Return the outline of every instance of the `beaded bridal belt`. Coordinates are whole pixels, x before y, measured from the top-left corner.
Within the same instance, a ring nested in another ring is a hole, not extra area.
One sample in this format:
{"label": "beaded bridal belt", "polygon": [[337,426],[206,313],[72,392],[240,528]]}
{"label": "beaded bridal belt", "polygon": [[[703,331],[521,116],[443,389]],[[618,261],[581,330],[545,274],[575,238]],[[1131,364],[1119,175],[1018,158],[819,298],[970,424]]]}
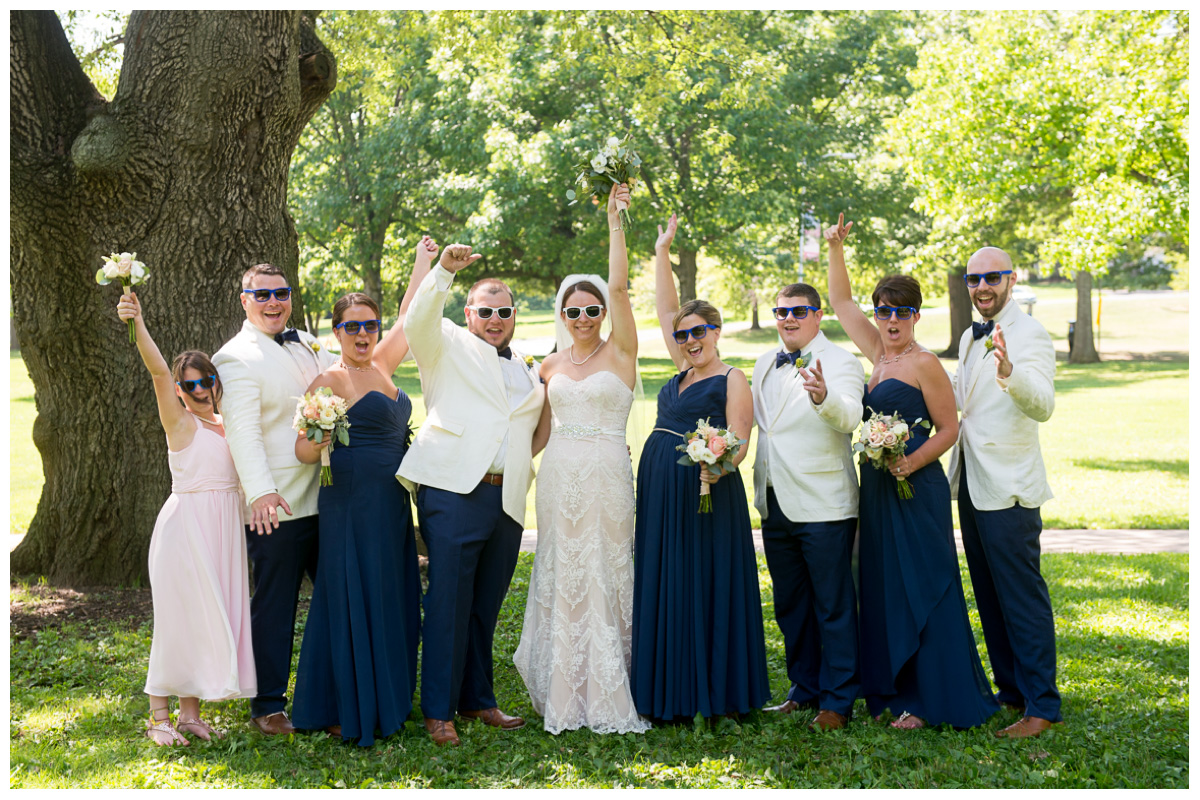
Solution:
{"label": "beaded bridal belt", "polygon": [[598,426],[571,423],[560,425],[552,430],[551,434],[566,438],[573,439],[589,438],[603,436],[607,436],[619,438],[623,441],[625,436],[625,431],[604,429]]}

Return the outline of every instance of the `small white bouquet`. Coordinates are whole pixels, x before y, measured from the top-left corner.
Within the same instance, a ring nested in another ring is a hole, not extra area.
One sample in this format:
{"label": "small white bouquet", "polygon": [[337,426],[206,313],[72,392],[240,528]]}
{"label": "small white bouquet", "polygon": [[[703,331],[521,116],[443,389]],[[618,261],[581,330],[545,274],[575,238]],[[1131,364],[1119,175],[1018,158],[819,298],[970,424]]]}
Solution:
{"label": "small white bouquet", "polygon": [[[872,410],[872,415],[862,426],[858,440],[853,445],[853,450],[860,455],[860,465],[869,463],[877,469],[887,469],[891,463],[905,454],[906,443],[912,436],[911,427],[923,426],[927,429],[931,428],[930,421],[918,418],[910,427],[896,411],[888,416]],[[911,484],[903,477],[897,477],[897,492],[902,499],[911,499],[913,495]]]}
{"label": "small white bouquet", "polygon": [[[144,264],[136,259],[136,253],[123,252],[114,253],[102,258],[104,265],[96,274],[95,279],[99,285],[107,285],[114,281],[121,281],[123,293],[129,293],[131,287],[142,284],[149,278],[149,274]],[[131,344],[135,341],[134,324],[132,318],[128,322],[129,335]]]}
{"label": "small white bouquet", "polygon": [[[707,418],[697,421],[697,429],[684,434],[685,444],[675,447],[684,454],[676,463],[684,466],[699,465],[706,465],[711,473],[719,477],[733,472],[736,468],[732,464],[732,460],[746,441],[738,439],[736,433],[730,430],[715,428]],[[709,484],[701,481],[700,494],[701,498],[699,512],[704,513],[712,513],[712,503]]]}
{"label": "small white bouquet", "polygon": [[304,434],[309,441],[322,442],[327,433],[332,439],[330,445],[321,451],[321,472],[320,485],[325,486],[332,485],[332,473],[330,465],[330,454],[334,448],[334,442],[344,445],[349,445],[348,429],[350,425],[347,415],[347,404],[345,399],[334,394],[329,387],[321,387],[299,399],[292,426],[294,430]]}
{"label": "small white bouquet", "polygon": [[[606,204],[612,185],[628,184],[631,192],[640,173],[641,158],[629,144],[631,133],[622,140],[614,136],[609,137],[604,147],[592,154],[584,156],[575,168],[577,176],[574,182],[580,186],[579,195],[572,188],[566,192],[572,206],[580,195],[590,196],[594,205]],[[618,208],[622,230],[627,230],[632,223],[626,203],[618,202]]]}

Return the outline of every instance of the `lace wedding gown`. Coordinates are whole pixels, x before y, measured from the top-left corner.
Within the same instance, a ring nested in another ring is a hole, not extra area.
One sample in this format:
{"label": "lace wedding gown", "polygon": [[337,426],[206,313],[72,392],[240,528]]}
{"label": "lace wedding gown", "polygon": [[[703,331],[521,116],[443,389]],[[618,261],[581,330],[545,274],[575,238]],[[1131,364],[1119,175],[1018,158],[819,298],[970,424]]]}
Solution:
{"label": "lace wedding gown", "polygon": [[552,376],[547,388],[552,410],[552,429],[536,481],[537,547],[520,642],[513,660],[527,687],[535,710],[544,717],[544,729],[553,734],[584,727],[599,733],[643,732],[651,726],[638,716],[631,694],[629,679],[633,593],[632,544],[634,521],[633,475],[625,440],[626,423],[634,395],[618,376],[605,370],[578,381],[560,373]]}

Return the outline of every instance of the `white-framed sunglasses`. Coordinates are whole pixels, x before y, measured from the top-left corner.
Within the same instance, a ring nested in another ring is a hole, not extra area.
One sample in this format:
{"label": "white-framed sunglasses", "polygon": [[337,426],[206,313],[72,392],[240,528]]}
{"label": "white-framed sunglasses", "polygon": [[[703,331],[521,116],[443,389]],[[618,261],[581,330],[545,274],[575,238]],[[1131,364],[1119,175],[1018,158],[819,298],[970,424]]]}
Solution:
{"label": "white-framed sunglasses", "polygon": [[490,319],[494,312],[501,320],[506,320],[512,317],[515,311],[515,307],[494,307],[470,305],[466,307],[473,310],[480,319]]}
{"label": "white-framed sunglasses", "polygon": [[589,318],[594,319],[599,317],[605,308],[601,305],[593,304],[581,307],[564,307],[563,311],[569,320],[578,320],[582,312]]}

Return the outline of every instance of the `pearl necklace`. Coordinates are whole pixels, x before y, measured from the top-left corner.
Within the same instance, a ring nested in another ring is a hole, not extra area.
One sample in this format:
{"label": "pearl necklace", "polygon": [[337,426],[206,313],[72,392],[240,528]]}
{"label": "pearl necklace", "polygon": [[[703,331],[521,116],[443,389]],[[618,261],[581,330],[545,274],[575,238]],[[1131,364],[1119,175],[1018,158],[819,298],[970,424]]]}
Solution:
{"label": "pearl necklace", "polygon": [[205,418],[193,412],[188,409],[188,413],[192,414],[195,417],[203,422],[209,423],[214,426],[221,426],[223,423],[216,420]]}
{"label": "pearl necklace", "polygon": [[575,361],[573,355],[574,343],[570,346],[568,354],[569,358],[574,365],[580,366],[587,363],[607,342],[603,339],[600,344],[593,351],[581,361]]}
{"label": "pearl necklace", "polygon": [[902,358],[910,352],[915,344],[915,340],[913,340],[900,354],[890,359],[885,359],[883,353],[880,354],[879,359],[879,363],[882,364],[894,363]]}
{"label": "pearl necklace", "polygon": [[358,367],[348,363],[343,358],[339,358],[338,364],[345,368],[361,372],[370,372],[375,371],[375,367]]}

